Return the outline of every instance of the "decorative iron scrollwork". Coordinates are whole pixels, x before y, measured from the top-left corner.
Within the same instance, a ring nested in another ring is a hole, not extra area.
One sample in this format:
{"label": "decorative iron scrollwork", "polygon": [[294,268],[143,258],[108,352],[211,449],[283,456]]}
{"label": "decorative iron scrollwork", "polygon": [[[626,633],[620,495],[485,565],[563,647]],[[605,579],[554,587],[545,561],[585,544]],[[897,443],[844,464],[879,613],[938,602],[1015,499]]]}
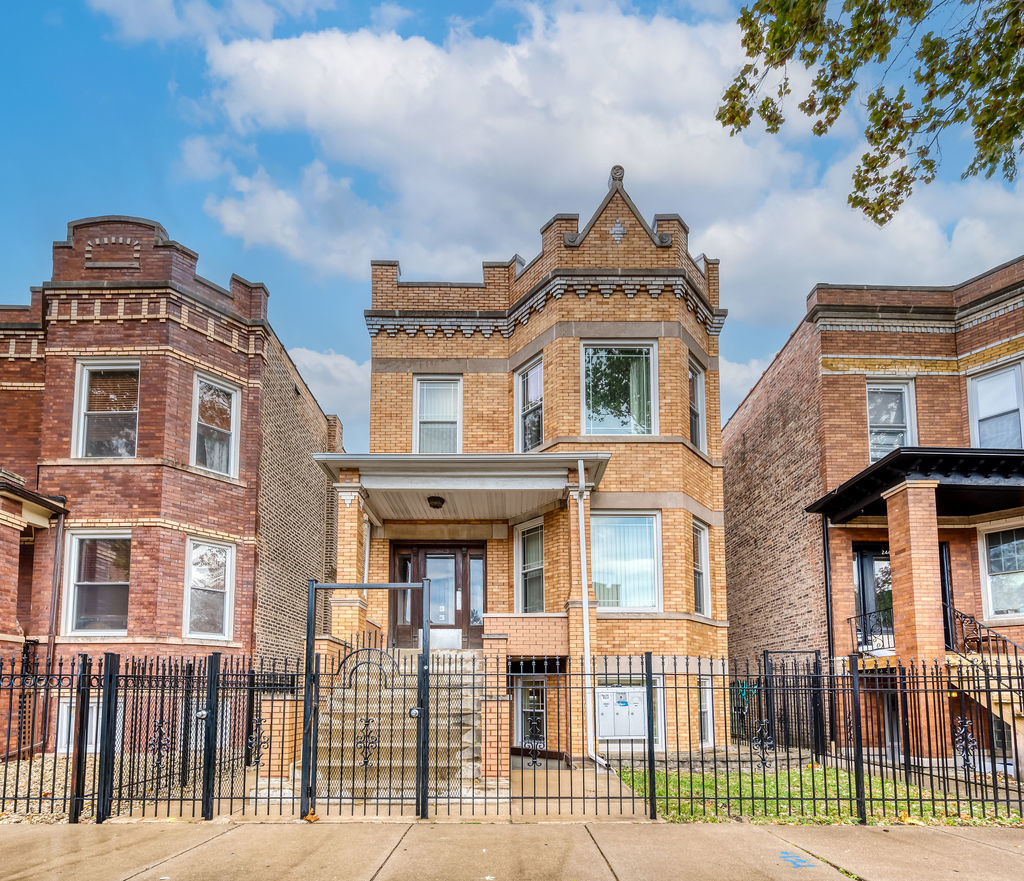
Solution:
{"label": "decorative iron scrollwork", "polygon": [[758,753],[758,762],[761,769],[764,770],[768,768],[768,754],[775,752],[775,744],[768,719],[763,719],[758,721],[757,728],[754,736],[751,742],[753,749]]}
{"label": "decorative iron scrollwork", "polygon": [[157,723],[155,732],[147,744],[147,749],[151,752],[155,753],[154,764],[155,771],[159,772],[163,763],[164,753],[169,749],[170,743],[170,739],[168,735],[165,721],[161,718]]}
{"label": "decorative iron scrollwork", "polygon": [[365,717],[360,720],[363,729],[357,734],[355,745],[362,755],[362,759],[361,766],[365,767],[370,765],[370,755],[379,748],[379,736],[373,726],[374,719],[370,717]]}
{"label": "decorative iron scrollwork", "polygon": [[254,766],[262,766],[264,750],[268,748],[270,742],[269,735],[264,732],[264,726],[267,720],[262,717],[256,717],[253,722],[253,730],[247,741],[251,758],[251,764]]}
{"label": "decorative iron scrollwork", "polygon": [[531,760],[525,764],[532,767],[539,767],[542,763],[539,757],[540,752],[546,748],[546,738],[542,727],[543,717],[538,714],[530,714],[527,718],[528,729],[524,734],[522,745],[524,749],[528,751]]}
{"label": "decorative iron scrollwork", "polygon": [[965,771],[970,771],[974,769],[974,755],[977,745],[977,740],[973,733],[973,721],[963,716],[958,716],[955,722],[954,747],[960,758],[961,764]]}

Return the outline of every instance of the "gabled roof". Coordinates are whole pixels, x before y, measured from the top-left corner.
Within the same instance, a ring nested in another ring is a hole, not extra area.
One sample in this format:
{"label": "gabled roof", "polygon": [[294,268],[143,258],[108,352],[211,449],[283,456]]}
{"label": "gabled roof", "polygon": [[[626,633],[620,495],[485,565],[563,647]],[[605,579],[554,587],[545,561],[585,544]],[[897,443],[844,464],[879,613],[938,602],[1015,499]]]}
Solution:
{"label": "gabled roof", "polygon": [[616,194],[620,196],[653,243],[656,247],[669,247],[672,243],[672,233],[658,233],[648,225],[623,186],[624,168],[620,165],[614,165],[611,170],[609,180],[609,189],[604,199],[584,228],[575,234],[566,233],[564,237],[564,244],[568,247],[579,247]]}

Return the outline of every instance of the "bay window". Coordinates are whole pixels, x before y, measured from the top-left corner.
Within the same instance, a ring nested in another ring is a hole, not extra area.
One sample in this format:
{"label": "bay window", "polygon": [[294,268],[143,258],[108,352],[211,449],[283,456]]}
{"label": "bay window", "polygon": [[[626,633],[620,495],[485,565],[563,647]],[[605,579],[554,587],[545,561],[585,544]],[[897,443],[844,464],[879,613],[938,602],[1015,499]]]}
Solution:
{"label": "bay window", "polygon": [[539,446],[543,441],[543,362],[539,360],[517,373],[517,434],[519,441],[519,451],[527,452]]}
{"label": "bay window", "polygon": [[708,576],[708,531],[706,526],[694,521],[692,531],[693,584],[694,592],[694,610],[696,614],[705,615],[710,615],[710,586]]}
{"label": "bay window", "polygon": [[69,540],[69,595],[67,606],[67,629],[72,633],[85,633],[97,635],[127,635],[131,548],[130,534],[123,532],[106,533],[72,534]]}
{"label": "bay window", "polygon": [[1024,526],[989,532],[983,536],[982,567],[986,589],[986,616],[993,619],[1024,617]]}
{"label": "bay window", "polygon": [[1022,397],[1021,364],[1015,365],[970,379],[971,432],[972,442],[975,446],[985,448],[1022,449]]}
{"label": "bay window", "polygon": [[461,377],[416,377],[414,383],[414,422],[413,453],[457,453],[461,451]]}
{"label": "bay window", "polygon": [[875,462],[897,448],[914,445],[914,408],[912,386],[909,382],[869,381],[867,385],[867,405],[870,461]]}
{"label": "bay window", "polygon": [[131,458],[136,456],[138,427],[139,381],[139,362],[97,361],[79,363],[77,389],[78,415],[74,455],[83,458]]}
{"label": "bay window", "polygon": [[632,345],[583,344],[583,394],[583,435],[651,435],[657,433],[655,348],[654,344]]}
{"label": "bay window", "polygon": [[702,451],[706,451],[706,421],[705,398],[705,373],[700,366],[691,361],[689,365],[688,378],[689,404],[689,439],[692,445]]}
{"label": "bay window", "polygon": [[187,542],[185,606],[185,636],[205,638],[231,638],[231,621],[234,550],[232,546],[194,538]]}
{"label": "bay window", "polygon": [[591,517],[591,561],[593,585],[599,608],[655,611],[661,606],[661,566],[659,517],[654,514],[593,513]]}
{"label": "bay window", "polygon": [[238,409],[239,393],[237,388],[197,373],[194,380],[192,465],[232,477],[238,475]]}

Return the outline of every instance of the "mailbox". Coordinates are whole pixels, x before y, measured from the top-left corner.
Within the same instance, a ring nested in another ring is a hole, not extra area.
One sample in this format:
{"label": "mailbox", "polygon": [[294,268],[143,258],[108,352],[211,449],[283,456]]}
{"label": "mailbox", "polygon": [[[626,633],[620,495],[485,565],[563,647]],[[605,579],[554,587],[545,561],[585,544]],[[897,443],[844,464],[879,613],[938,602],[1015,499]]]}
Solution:
{"label": "mailbox", "polygon": [[598,686],[596,690],[597,702],[597,737],[602,740],[627,739],[645,739],[647,722],[646,691],[644,686]]}

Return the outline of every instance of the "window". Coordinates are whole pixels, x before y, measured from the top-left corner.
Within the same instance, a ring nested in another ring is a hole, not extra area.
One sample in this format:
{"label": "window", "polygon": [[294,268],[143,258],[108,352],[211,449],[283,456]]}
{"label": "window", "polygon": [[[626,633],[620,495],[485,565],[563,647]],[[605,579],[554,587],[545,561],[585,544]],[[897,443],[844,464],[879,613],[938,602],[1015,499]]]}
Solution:
{"label": "window", "polygon": [[520,452],[528,452],[543,443],[543,363],[539,360],[517,373],[517,428]]}
{"label": "window", "polygon": [[871,462],[877,461],[895,449],[906,446],[911,446],[915,443],[913,422],[914,408],[912,385],[907,382],[882,382],[868,381],[867,388],[868,429],[869,437],[869,456]]}
{"label": "window", "polygon": [[127,631],[131,544],[130,535],[123,533],[98,535],[71,535],[70,540],[71,557],[69,566],[71,593],[67,607],[68,629],[73,633],[85,633],[97,635],[126,635]]}
{"label": "window", "polygon": [[470,626],[482,626],[485,606],[485,585],[484,562],[483,557],[470,557]]}
{"label": "window", "polygon": [[516,723],[516,745],[526,749],[544,750],[546,746],[546,704],[545,683],[544,679],[522,679],[516,692],[518,708]]}
{"label": "window", "polygon": [[238,407],[239,395],[236,388],[200,374],[195,374],[193,408],[193,440],[192,465],[229,476],[237,476]]}
{"label": "window", "polygon": [[[74,742],[75,724],[74,714],[77,706],[73,697],[59,699],[58,705],[57,722],[55,736],[55,749],[58,754],[71,754],[74,750]],[[93,754],[97,752],[99,740],[101,705],[101,700],[97,697],[89,700],[88,704],[88,716],[86,726],[86,754]],[[122,722],[119,716],[118,723],[119,730]]]}
{"label": "window", "polygon": [[1021,411],[1022,407],[1021,368],[1020,364],[971,379],[970,391],[972,443],[981,448],[1020,449],[1022,445]]}
{"label": "window", "polygon": [[602,513],[591,515],[591,556],[592,578],[599,608],[639,610],[657,610],[660,605],[660,532],[657,514],[614,514]]}
{"label": "window", "polygon": [[519,613],[540,613],[545,611],[544,590],[544,532],[542,522],[533,521],[517,528],[517,604]]}
{"label": "window", "polygon": [[692,531],[693,582],[694,594],[694,610],[696,614],[705,615],[710,615],[711,606],[710,597],[710,587],[708,575],[708,528],[694,520]]}
{"label": "window", "polygon": [[187,546],[185,613],[185,636],[204,638],[230,638],[232,634],[231,624],[234,551],[232,546],[199,539],[189,539]]}
{"label": "window", "polygon": [[414,425],[413,452],[424,453],[459,453],[461,448],[461,378],[426,378],[416,377],[414,384]]}
{"label": "window", "polygon": [[698,682],[699,737],[701,747],[712,747],[714,743],[714,732],[712,708],[713,704],[712,685],[710,677],[699,677]]}
{"label": "window", "polygon": [[651,435],[657,432],[655,358],[653,345],[614,346],[584,344],[583,349],[583,433],[589,435]]}
{"label": "window", "polygon": [[705,381],[705,374],[702,368],[691,361],[689,365],[689,439],[692,445],[702,451],[706,451]]}
{"label": "window", "polygon": [[138,424],[139,382],[139,366],[137,362],[110,362],[83,362],[79,366],[77,398],[79,415],[74,450],[76,456],[87,458],[129,458],[136,457]]}
{"label": "window", "polygon": [[990,618],[1009,617],[1024,617],[1024,526],[1000,531],[990,532],[984,536],[983,570],[987,576],[987,613]]}

